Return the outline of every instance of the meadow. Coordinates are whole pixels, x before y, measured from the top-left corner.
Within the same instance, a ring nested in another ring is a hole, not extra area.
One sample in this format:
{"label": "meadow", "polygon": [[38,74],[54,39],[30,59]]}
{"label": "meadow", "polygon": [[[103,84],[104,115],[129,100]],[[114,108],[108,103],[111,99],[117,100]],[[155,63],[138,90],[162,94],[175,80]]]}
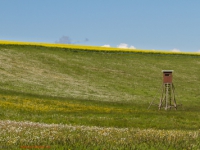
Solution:
{"label": "meadow", "polygon": [[[110,50],[102,48],[91,50],[86,47],[61,46],[63,47],[20,43],[22,44],[0,42],[0,130],[0,146],[9,149],[32,149],[36,148],[57,149],[200,149],[200,111],[199,107],[200,103],[200,79],[200,57],[198,53],[180,53],[156,52],[141,50]],[[158,106],[153,105],[148,109],[150,102],[159,103],[159,99],[161,95],[162,77],[162,70],[169,70],[174,70],[173,77],[173,82],[175,86],[175,92],[177,103],[182,105],[176,110],[158,110]]]}

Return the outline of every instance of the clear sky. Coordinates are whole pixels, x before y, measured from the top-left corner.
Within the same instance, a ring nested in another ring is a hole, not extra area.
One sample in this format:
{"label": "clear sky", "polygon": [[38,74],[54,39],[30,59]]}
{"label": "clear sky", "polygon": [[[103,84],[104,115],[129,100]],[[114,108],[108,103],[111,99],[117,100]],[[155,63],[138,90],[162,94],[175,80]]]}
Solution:
{"label": "clear sky", "polygon": [[36,42],[59,43],[59,42],[84,45],[106,46],[117,47],[128,47],[142,49],[150,49],[161,50],[195,52],[200,51],[200,0],[0,0],[0,40],[25,41]]}

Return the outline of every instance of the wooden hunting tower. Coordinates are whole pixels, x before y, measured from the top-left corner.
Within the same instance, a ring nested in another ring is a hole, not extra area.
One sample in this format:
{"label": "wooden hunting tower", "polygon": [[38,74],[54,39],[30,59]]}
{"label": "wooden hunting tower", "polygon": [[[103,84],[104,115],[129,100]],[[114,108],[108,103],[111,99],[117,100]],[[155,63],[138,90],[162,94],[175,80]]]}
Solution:
{"label": "wooden hunting tower", "polygon": [[[174,90],[175,90],[172,80],[173,75],[172,77],[173,70],[162,70],[163,74],[163,80],[162,91],[162,95],[160,99],[159,108],[160,110],[163,107],[165,107],[165,110],[170,109],[172,108],[170,107],[175,107],[173,108],[177,109],[177,105],[176,103]],[[172,104],[173,102],[173,106]]]}

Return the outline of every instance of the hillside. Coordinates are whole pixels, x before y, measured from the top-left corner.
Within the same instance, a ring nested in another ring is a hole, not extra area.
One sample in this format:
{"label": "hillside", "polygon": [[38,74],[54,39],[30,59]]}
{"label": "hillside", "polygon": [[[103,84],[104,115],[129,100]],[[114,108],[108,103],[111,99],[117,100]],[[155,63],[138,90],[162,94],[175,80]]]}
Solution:
{"label": "hillside", "polygon": [[[179,139],[172,142],[176,148],[177,142],[185,143],[185,139],[190,140],[189,145],[198,140],[200,133],[196,133],[200,127],[200,92],[200,55],[195,55],[174,53],[164,54],[160,53],[134,52],[85,50],[65,48],[28,45],[18,45],[0,44],[0,121],[0,127],[11,126],[15,127],[22,126],[33,128],[33,127],[42,132],[46,126],[50,130],[54,130],[55,126],[46,124],[65,124],[65,126],[59,125],[59,137],[66,138],[60,133],[64,132],[68,135],[68,128],[70,133],[74,131],[73,137],[80,142],[77,136],[81,134],[83,139],[88,140],[89,145],[91,144],[87,137],[93,138],[93,134],[104,140],[104,129],[115,137],[121,139],[123,135],[131,141],[127,142],[133,143],[131,136],[136,133],[144,140],[157,138],[161,145],[154,146],[158,149],[162,147],[163,140],[166,140],[165,146],[170,144],[163,134],[165,129],[170,136]],[[149,109],[147,109],[151,100],[158,105],[161,94],[162,76],[162,70],[174,70],[173,77],[173,82],[175,86],[175,91],[177,103],[183,105],[177,111],[173,110],[166,111],[164,110],[158,111],[158,106],[153,106]],[[194,134],[194,138],[190,139],[184,138],[185,136]],[[61,144],[67,142],[59,138],[56,142]],[[103,148],[110,148],[105,143],[101,143]],[[34,129],[31,134],[41,134]],[[141,141],[135,137],[134,138],[140,145]],[[80,140],[83,142],[79,148],[84,145],[85,141]],[[38,122],[36,123],[28,123],[25,121]],[[83,134],[86,131],[92,135]],[[126,129],[127,135],[123,134]],[[186,132],[191,130],[196,132]],[[113,139],[111,136],[106,138]],[[3,140],[0,139],[0,145]],[[42,144],[46,143],[41,140]],[[12,120],[12,122],[4,120]],[[172,134],[177,132],[177,135]],[[19,126],[18,122],[21,122]],[[122,149],[124,148],[122,143]]]}
{"label": "hillside", "polygon": [[200,56],[150,54],[134,53],[112,52],[79,51],[55,48],[51,48],[28,46],[1,46],[0,55],[0,64],[1,90],[38,95],[59,97],[90,100],[105,101],[114,101],[140,103],[145,105],[155,96],[159,99],[161,93],[162,75],[161,70],[166,69],[170,69],[174,70],[174,76],[173,81],[176,88],[177,98],[178,102],[185,103],[187,104],[200,98],[199,92],[200,76]]}

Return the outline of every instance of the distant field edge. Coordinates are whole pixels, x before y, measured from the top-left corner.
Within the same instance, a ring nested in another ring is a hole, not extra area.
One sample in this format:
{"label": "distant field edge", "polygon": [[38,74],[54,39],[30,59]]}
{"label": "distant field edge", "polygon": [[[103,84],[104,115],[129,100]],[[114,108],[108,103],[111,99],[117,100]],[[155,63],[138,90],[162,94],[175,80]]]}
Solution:
{"label": "distant field edge", "polygon": [[163,54],[180,55],[189,55],[200,56],[200,53],[196,52],[176,52],[160,50],[144,50],[140,49],[122,48],[109,47],[97,46],[90,46],[82,45],[66,44],[52,43],[48,43],[30,42],[12,41],[10,41],[0,40],[0,45],[8,45],[25,46],[38,46],[47,47],[60,48],[76,50],[93,51],[97,51],[114,52],[124,52],[139,53],[156,54]]}

